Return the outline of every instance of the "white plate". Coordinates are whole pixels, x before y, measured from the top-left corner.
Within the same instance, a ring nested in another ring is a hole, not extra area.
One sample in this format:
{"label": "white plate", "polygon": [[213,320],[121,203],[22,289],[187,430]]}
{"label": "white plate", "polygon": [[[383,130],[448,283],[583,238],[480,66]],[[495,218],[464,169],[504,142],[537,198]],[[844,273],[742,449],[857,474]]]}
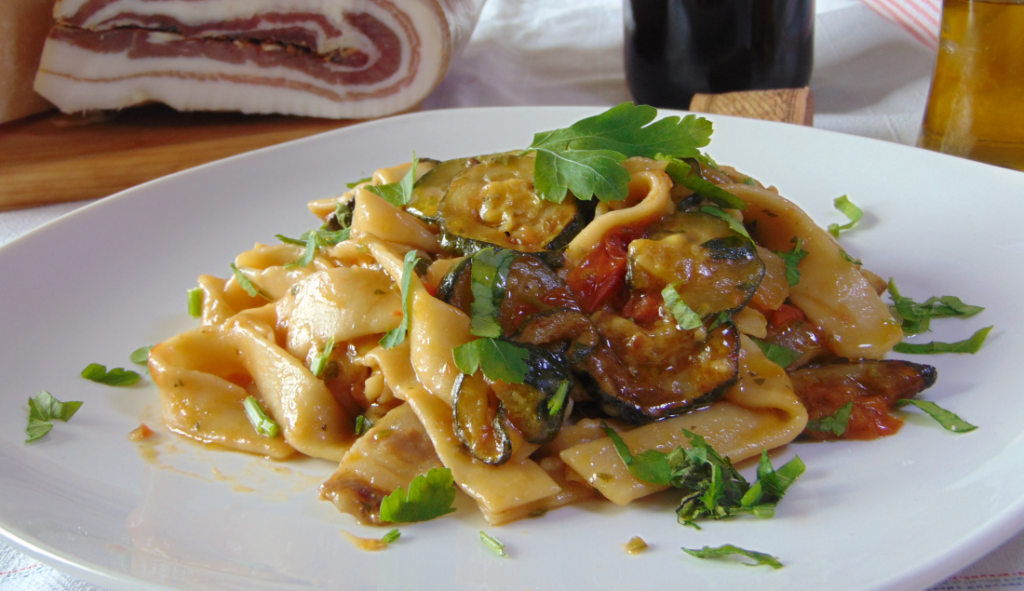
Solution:
{"label": "white plate", "polygon": [[[1023,257],[1024,175],[915,149],[794,126],[716,117],[711,155],[779,188],[823,225],[846,220],[832,208],[832,199],[845,193],[867,213],[858,228],[842,236],[844,247],[883,277],[895,276],[905,296],[953,295],[989,308],[973,319],[936,321],[932,339],[957,340],[990,323],[997,325],[980,354],[934,356],[940,381],[924,395],[981,427],[970,434],[951,434],[915,413],[897,436],[871,442],[792,444],[776,455],[776,465],[798,453],[809,467],[772,519],[705,523],[702,532],[675,524],[671,493],[622,509],[597,501],[502,527],[488,527],[464,496],[452,517],[403,527],[402,539],[385,552],[365,553],[347,543],[340,531],[380,536],[317,498],[316,486],[334,467],[322,461],[278,464],[240,454],[203,449],[160,431],[154,445],[137,446],[125,436],[142,421],[157,425],[157,392],[150,383],[122,390],[89,383],[77,375],[90,362],[129,367],[128,353],[196,324],[185,312],[185,291],[201,272],[226,276],[234,256],[258,241],[274,243],[274,234],[296,235],[317,225],[304,203],[343,192],[344,183],[417,155],[444,158],[525,147],[535,131],[558,128],[597,111],[591,108],[514,108],[427,112],[377,121],[218,162],[140,186],[66,216],[0,249],[0,401],[0,534],[30,554],[64,571],[110,589],[443,589],[488,590],[659,589],[913,590],[925,588],[962,568],[1024,527],[1024,380],[1018,372],[1024,350],[1020,270]],[[37,443],[23,444],[28,397],[46,388],[61,400],[85,400],[78,414]],[[732,543],[778,556],[787,566],[780,570],[692,559],[679,548]],[[478,541],[481,528],[505,542],[510,558],[496,558]],[[652,546],[637,557],[625,554],[621,545],[638,534]]]}

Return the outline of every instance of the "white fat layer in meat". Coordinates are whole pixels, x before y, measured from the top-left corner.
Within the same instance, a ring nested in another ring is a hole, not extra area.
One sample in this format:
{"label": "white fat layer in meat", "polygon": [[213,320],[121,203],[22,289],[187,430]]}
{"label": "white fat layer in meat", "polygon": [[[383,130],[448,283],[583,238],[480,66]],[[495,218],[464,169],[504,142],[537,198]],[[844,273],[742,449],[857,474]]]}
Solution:
{"label": "white fat layer in meat", "polygon": [[[247,113],[279,113],[332,118],[373,118],[409,109],[424,99],[438,82],[443,71],[442,32],[435,26],[418,28],[421,45],[420,62],[410,84],[394,88],[409,72],[408,41],[403,44],[402,66],[391,78],[372,85],[349,86],[328,84],[299,70],[283,67],[258,67],[255,63],[232,64],[207,58],[131,58],[125,53],[97,53],[51,38],[47,40],[34,89],[66,112],[100,109],[117,109],[153,101],[165,103],[178,110],[229,110]],[[301,89],[305,83],[323,93]],[[358,96],[376,91],[379,96]]]}
{"label": "white fat layer in meat", "polygon": [[[316,51],[323,54],[343,48],[353,48],[365,52],[372,62],[380,55],[371,40],[344,19],[344,13],[364,13],[371,14],[402,37],[401,27],[392,14],[371,0],[116,0],[90,16],[82,25],[86,29],[100,30],[137,25],[142,21],[117,17],[127,14],[143,16],[164,16],[172,18],[188,26],[198,26],[210,23],[250,18],[270,13],[323,15],[334,28],[341,30],[340,34],[330,35],[313,19],[300,23],[289,23],[289,26],[302,26],[316,35],[317,43]],[[421,1],[404,2],[400,0],[394,3],[417,24],[439,20],[437,13]],[[58,20],[71,18],[89,0],[58,0],[53,13]],[[213,29],[202,32],[203,37],[219,37],[233,32]],[[268,30],[274,28],[274,23],[261,22],[256,30]]]}

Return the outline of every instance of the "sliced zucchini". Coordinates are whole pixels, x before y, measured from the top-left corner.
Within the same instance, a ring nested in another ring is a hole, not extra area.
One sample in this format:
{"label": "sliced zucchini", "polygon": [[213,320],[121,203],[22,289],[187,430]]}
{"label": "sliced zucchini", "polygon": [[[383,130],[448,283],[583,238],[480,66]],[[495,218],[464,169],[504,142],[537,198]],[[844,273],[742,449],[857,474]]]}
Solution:
{"label": "sliced zucchini", "polygon": [[530,368],[523,384],[510,384],[500,381],[488,381],[493,391],[501,402],[504,414],[508,421],[520,431],[529,443],[543,444],[551,441],[557,434],[563,422],[566,404],[562,404],[555,406],[552,402],[564,382],[567,389],[572,383],[572,376],[569,370],[555,355],[544,349],[535,346],[520,344],[519,346],[527,348],[530,354],[528,363]]}
{"label": "sliced zucchini", "polygon": [[550,252],[564,247],[582,228],[585,224],[575,198],[570,195],[560,204],[548,201],[538,196],[533,183],[534,157],[504,154],[491,157],[467,168],[455,176],[438,206],[438,222],[441,227],[441,245],[448,251],[468,255],[488,246],[495,246],[528,253]]}
{"label": "sliced zucchini", "polygon": [[558,308],[535,314],[526,319],[512,337],[514,341],[541,346],[550,351],[569,364],[577,364],[583,362],[599,345],[601,338],[595,326],[588,316],[578,310],[563,308]]}
{"label": "sliced zucchini", "polygon": [[416,181],[410,201],[404,208],[410,213],[428,222],[436,223],[438,216],[438,205],[451,184],[454,177],[467,168],[481,162],[476,157],[460,158],[441,162],[427,173]]}
{"label": "sliced zucchini", "polygon": [[487,383],[483,380],[480,374],[469,376],[460,373],[455,382],[452,393],[453,419],[454,433],[467,448],[473,457],[487,464],[498,465],[508,461],[512,453],[512,442],[505,426],[502,406]]}
{"label": "sliced zucchini", "polygon": [[688,307],[704,317],[724,311],[735,313],[745,306],[756,291],[765,273],[765,268],[753,243],[733,230],[724,220],[703,212],[677,212],[659,221],[650,230],[649,238],[633,240],[628,247],[627,283],[632,291],[640,293],[660,293],[665,286],[674,284],[679,295]]}
{"label": "sliced zucchini", "polygon": [[574,366],[583,386],[605,413],[634,424],[641,424],[685,412],[714,402],[737,381],[739,356],[739,332],[731,322],[723,323],[708,333],[704,327],[687,331],[679,328],[672,319],[661,318],[646,330],[630,320],[606,311],[594,313],[593,319],[604,338],[591,355]]}
{"label": "sliced zucchini", "polygon": [[437,298],[459,309],[468,315],[471,313],[471,306],[473,299],[471,283],[472,257],[466,257],[449,270],[442,279],[435,294]]}

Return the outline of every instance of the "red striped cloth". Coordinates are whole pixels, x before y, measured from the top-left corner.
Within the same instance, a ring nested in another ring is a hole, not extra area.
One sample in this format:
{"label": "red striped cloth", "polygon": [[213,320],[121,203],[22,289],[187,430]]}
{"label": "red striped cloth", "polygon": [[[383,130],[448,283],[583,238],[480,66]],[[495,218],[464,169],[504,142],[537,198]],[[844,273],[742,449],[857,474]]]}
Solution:
{"label": "red striped cloth", "polygon": [[942,0],[862,0],[872,9],[885,18],[900,25],[919,41],[932,49],[937,49],[940,29]]}

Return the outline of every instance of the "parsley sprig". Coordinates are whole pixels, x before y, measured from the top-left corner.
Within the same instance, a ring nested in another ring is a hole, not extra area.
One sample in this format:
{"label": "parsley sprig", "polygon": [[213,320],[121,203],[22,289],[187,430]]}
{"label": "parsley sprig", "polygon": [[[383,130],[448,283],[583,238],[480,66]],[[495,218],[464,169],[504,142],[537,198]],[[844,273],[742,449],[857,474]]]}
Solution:
{"label": "parsley sprig", "polygon": [[50,432],[53,427],[52,421],[57,420],[67,422],[77,411],[82,405],[83,401],[75,401],[61,402],[46,391],[42,391],[36,396],[28,399],[29,411],[26,433],[28,437],[25,441],[26,443],[38,440]]}
{"label": "parsley sprig", "polygon": [[411,199],[416,176],[416,171],[418,160],[414,152],[410,168],[404,177],[398,182],[378,186],[372,185],[368,185],[362,188],[377,195],[385,200],[392,205],[400,208],[408,204]]}
{"label": "parsley sprig", "polygon": [[706,119],[690,115],[683,118],[667,117],[654,122],[658,112],[654,107],[623,103],[603,113],[579,121],[567,128],[537,133],[525,152],[536,151],[534,180],[539,196],[560,204],[570,190],[578,199],[589,200],[596,195],[600,201],[615,201],[624,199],[628,193],[629,172],[621,165],[627,158],[635,156],[654,157],[691,158],[700,156],[699,149],[710,142],[712,123]]}
{"label": "parsley sprig", "polygon": [[455,488],[454,481],[450,468],[432,468],[427,474],[417,476],[409,483],[408,493],[400,486],[383,500],[380,509],[380,518],[382,522],[402,523],[424,521],[445,515],[456,510],[451,506],[455,498]]}
{"label": "parsley sprig", "polygon": [[808,252],[803,250],[804,240],[799,238],[794,237],[791,241],[795,246],[789,251],[775,251],[775,253],[781,257],[785,265],[785,276],[790,287],[796,286],[799,282],[801,277],[801,272],[799,268],[799,263],[807,256]]}
{"label": "parsley sprig", "polygon": [[691,447],[687,449],[681,446],[667,453],[651,449],[634,456],[619,435],[605,424],[601,426],[611,439],[621,459],[636,478],[654,484],[669,485],[689,491],[683,497],[676,511],[680,523],[700,529],[695,520],[701,518],[722,519],[745,513],[749,513],[759,517],[771,517],[777,504],[790,486],[806,468],[798,456],[775,471],[765,450],[763,451],[757,470],[758,480],[752,485],[735,469],[729,459],[721,456],[699,435],[684,429],[683,433],[689,438]]}
{"label": "parsley sprig", "polygon": [[410,283],[416,267],[420,261],[415,250],[410,250],[405,254],[401,282],[400,286],[401,290],[403,318],[399,326],[388,331],[378,343],[385,349],[391,349],[401,344],[405,339],[410,323],[409,299],[410,295]]}
{"label": "parsley sprig", "polygon": [[964,318],[972,316],[984,310],[983,307],[965,304],[959,297],[951,296],[931,297],[923,303],[916,302],[911,298],[903,296],[898,289],[894,279],[890,278],[888,285],[889,295],[893,303],[891,309],[902,322],[903,331],[907,334],[917,334],[930,331],[930,319],[935,318],[958,317]]}
{"label": "parsley sprig", "polygon": [[832,223],[828,227],[828,231],[833,237],[838,238],[840,233],[851,229],[860,221],[863,215],[863,211],[856,205],[850,201],[846,195],[834,199],[834,207],[846,216],[849,222],[845,224]]}

